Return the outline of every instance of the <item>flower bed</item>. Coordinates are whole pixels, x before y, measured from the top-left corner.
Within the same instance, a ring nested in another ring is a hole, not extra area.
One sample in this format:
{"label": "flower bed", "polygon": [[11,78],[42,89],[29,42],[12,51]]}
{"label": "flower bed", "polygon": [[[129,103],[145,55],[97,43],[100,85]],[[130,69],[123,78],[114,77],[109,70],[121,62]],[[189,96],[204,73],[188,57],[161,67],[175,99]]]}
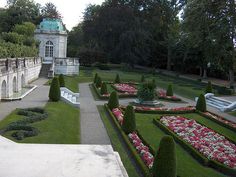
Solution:
{"label": "flower bed", "polygon": [[[144,145],[144,143],[141,138],[140,138],[136,132],[135,132],[128,134],[129,139],[140,156],[145,165],[150,169],[152,168],[154,160],[154,157],[150,151],[148,146]],[[119,123],[119,125],[122,125],[123,123],[123,118],[124,116],[120,108],[114,108],[112,111],[113,114],[116,119]]]}
{"label": "flower bed", "polygon": [[[185,107],[169,108],[161,107],[154,107],[138,106],[134,106],[134,108],[135,112],[142,113],[160,113],[158,114],[163,113],[161,114],[167,113],[176,114],[180,113],[178,114],[187,113],[194,113],[196,111],[195,107],[191,106]],[[120,108],[124,109],[127,107],[125,106],[120,106]]]}
{"label": "flower bed", "polygon": [[227,128],[231,129],[231,130],[236,132],[236,123],[233,122],[225,119],[225,118],[222,117],[210,112],[200,112],[198,113],[205,117],[213,121],[214,121],[219,124],[226,127]]}
{"label": "flower bed", "polygon": [[129,139],[134,146],[136,150],[139,154],[141,157],[141,158],[148,168],[151,169],[153,165],[154,160],[154,156],[150,153],[149,148],[143,144],[142,140],[141,140],[136,132],[134,132],[129,134],[128,135]]}
{"label": "flower bed", "polygon": [[173,101],[181,101],[181,99],[175,96],[168,96],[166,95],[166,91],[162,90],[158,90],[157,93],[159,99],[163,99]]}
{"label": "flower bed", "polygon": [[161,124],[162,123],[181,138],[182,139],[187,142],[204,156],[211,160],[214,160],[227,166],[231,168],[236,169],[236,145],[231,142],[228,140],[223,136],[204,126],[198,123],[194,120],[188,119],[184,117],[176,116],[163,116],[160,120]]}
{"label": "flower bed", "polygon": [[114,84],[111,86],[115,87],[113,88],[120,92],[128,94],[136,95],[137,93],[137,89],[132,85],[134,84],[127,84],[123,83],[121,84]]}

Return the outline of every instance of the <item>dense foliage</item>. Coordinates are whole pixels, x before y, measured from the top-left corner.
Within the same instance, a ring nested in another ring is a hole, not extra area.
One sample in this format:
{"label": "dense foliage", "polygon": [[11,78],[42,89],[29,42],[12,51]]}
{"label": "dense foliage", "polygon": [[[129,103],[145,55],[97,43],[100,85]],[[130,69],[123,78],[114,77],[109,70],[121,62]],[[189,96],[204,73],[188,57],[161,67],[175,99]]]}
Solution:
{"label": "dense foliage", "polygon": [[117,74],[115,79],[114,83],[121,83],[121,80],[119,74]]}
{"label": "dense foliage", "polygon": [[168,85],[167,91],[166,92],[166,96],[173,96],[173,90],[172,85]]}
{"label": "dense foliage", "polygon": [[60,100],[60,88],[59,79],[56,77],[54,77],[51,83],[49,93],[49,99],[54,102],[56,102]]}
{"label": "dense foliage", "polygon": [[205,93],[213,93],[213,90],[212,85],[210,81],[208,81],[208,83],[206,87]]}
{"label": "dense foliage", "polygon": [[146,101],[153,101],[155,98],[155,90],[156,86],[152,83],[154,82],[145,82],[147,83],[143,83],[139,88],[137,94],[138,98],[141,102]]}
{"label": "dense foliage", "polygon": [[118,96],[116,91],[113,91],[110,96],[109,99],[108,103],[108,107],[112,110],[112,109],[117,108],[119,107],[119,103]]}
{"label": "dense foliage", "polygon": [[103,82],[101,87],[100,94],[103,95],[108,93],[107,88],[107,86],[105,82]]}
{"label": "dense foliage", "polygon": [[175,143],[172,137],[170,136],[165,136],[161,139],[160,143],[159,148],[155,157],[154,163],[153,166],[153,176],[156,177],[175,177],[177,176],[177,172],[176,167],[177,167],[176,160]]}
{"label": "dense foliage", "polygon": [[65,87],[65,83],[64,76],[65,75],[61,74],[59,76],[59,81],[60,87]]}
{"label": "dense foliage", "polygon": [[81,58],[81,64],[90,65],[94,62],[99,62],[126,63],[130,67],[137,65],[173,70],[180,72],[198,74],[203,77],[212,76],[223,78],[230,78],[231,86],[233,83],[235,60],[235,48],[236,14],[235,1],[231,0],[219,1],[199,0],[163,0],[165,1],[153,0],[138,1],[132,0],[128,1],[118,0],[107,0],[101,5],[90,5],[85,9],[84,16],[84,20],[69,33],[68,52],[69,56],[77,56]]}
{"label": "dense foliage", "polygon": [[196,110],[203,112],[206,112],[206,102],[205,97],[202,93],[198,98],[196,105]]}
{"label": "dense foliage", "polygon": [[133,106],[129,105],[129,107],[128,105],[125,111],[124,118],[124,120],[122,126],[123,131],[127,134],[134,132],[136,129],[136,124],[135,115],[134,111]]}

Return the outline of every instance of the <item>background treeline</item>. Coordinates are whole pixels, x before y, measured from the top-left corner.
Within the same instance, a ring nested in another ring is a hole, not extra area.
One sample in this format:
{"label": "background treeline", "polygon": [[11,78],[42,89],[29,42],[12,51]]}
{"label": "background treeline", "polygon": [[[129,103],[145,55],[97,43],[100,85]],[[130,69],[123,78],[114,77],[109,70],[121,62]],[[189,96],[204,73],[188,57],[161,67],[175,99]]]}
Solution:
{"label": "background treeline", "polygon": [[13,57],[29,57],[38,56],[38,47],[39,43],[34,39],[34,32],[37,26],[42,20],[42,19],[47,17],[52,18],[61,18],[60,14],[57,10],[55,5],[51,3],[48,3],[43,7],[39,4],[31,0],[8,0],[6,8],[0,8],[0,58]]}
{"label": "background treeline", "polygon": [[199,74],[204,77],[207,75],[230,79],[232,86],[234,78],[235,54],[236,8],[234,0],[215,1],[209,0],[107,0],[101,5],[90,5],[85,9],[84,16],[84,20],[69,33],[68,48],[68,55],[72,57],[80,57],[81,64],[88,65],[95,62],[127,63],[131,68],[135,65],[139,65],[178,71],[178,72]]}

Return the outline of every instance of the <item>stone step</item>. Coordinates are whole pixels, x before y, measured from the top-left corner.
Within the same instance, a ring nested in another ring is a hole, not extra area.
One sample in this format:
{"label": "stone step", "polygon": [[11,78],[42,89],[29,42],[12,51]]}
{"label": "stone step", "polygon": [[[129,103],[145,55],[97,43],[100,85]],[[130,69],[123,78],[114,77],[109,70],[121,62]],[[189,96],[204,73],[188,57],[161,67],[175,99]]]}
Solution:
{"label": "stone step", "polygon": [[226,106],[230,105],[230,103],[219,100],[212,98],[207,98],[207,101],[212,103],[213,104],[221,106]]}

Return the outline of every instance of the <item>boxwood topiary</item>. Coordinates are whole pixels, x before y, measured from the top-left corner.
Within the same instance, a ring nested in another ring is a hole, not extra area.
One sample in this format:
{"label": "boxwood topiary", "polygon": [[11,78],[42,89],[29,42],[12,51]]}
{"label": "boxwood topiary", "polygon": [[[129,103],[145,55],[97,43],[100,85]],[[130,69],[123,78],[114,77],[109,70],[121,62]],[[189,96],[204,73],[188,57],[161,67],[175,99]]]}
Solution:
{"label": "boxwood topiary", "polygon": [[119,107],[119,103],[118,96],[116,91],[113,91],[110,96],[109,98],[108,105],[108,106],[111,110],[115,108]]}
{"label": "boxwood topiary", "polygon": [[206,102],[205,97],[202,93],[198,98],[196,105],[196,110],[203,112],[206,112]]}
{"label": "boxwood topiary", "polygon": [[127,134],[134,132],[136,129],[136,124],[135,115],[134,111],[133,106],[129,105],[129,107],[128,105],[125,111],[124,118],[124,120],[122,126],[123,131]]}
{"label": "boxwood topiary", "polygon": [[143,74],[141,77],[141,82],[145,82],[145,76]]}
{"label": "boxwood topiary", "polygon": [[151,82],[146,82],[148,83],[143,83],[139,88],[137,94],[138,98],[141,102],[146,101],[153,101],[155,98],[155,87],[153,83]]}
{"label": "boxwood topiary", "polygon": [[105,84],[103,81],[101,88],[100,94],[103,95],[108,93],[107,88],[106,82]]}
{"label": "boxwood topiary", "polygon": [[117,74],[114,82],[117,83],[121,83],[121,80],[119,74]]}
{"label": "boxwood topiary", "polygon": [[60,100],[60,90],[59,81],[57,77],[54,77],[51,84],[49,92],[49,99],[52,101],[56,102]]}
{"label": "boxwood topiary", "polygon": [[96,86],[98,88],[100,88],[102,84],[102,80],[100,76],[97,77]]}
{"label": "boxwood topiary", "polygon": [[166,96],[173,96],[173,90],[172,85],[169,85],[166,92]]}
{"label": "boxwood topiary", "polygon": [[93,81],[96,85],[97,82],[98,74],[96,73],[94,77],[94,81]]}
{"label": "boxwood topiary", "polygon": [[161,139],[160,143],[159,148],[156,154],[153,166],[153,177],[175,177],[177,176],[176,165],[176,156],[175,147],[175,143],[172,137],[170,136],[165,136]]}
{"label": "boxwood topiary", "polygon": [[64,76],[65,75],[61,74],[59,76],[59,81],[60,87],[65,87],[65,83]]}
{"label": "boxwood topiary", "polygon": [[205,90],[205,93],[213,93],[213,89],[212,86],[211,81],[208,81],[208,83]]}

